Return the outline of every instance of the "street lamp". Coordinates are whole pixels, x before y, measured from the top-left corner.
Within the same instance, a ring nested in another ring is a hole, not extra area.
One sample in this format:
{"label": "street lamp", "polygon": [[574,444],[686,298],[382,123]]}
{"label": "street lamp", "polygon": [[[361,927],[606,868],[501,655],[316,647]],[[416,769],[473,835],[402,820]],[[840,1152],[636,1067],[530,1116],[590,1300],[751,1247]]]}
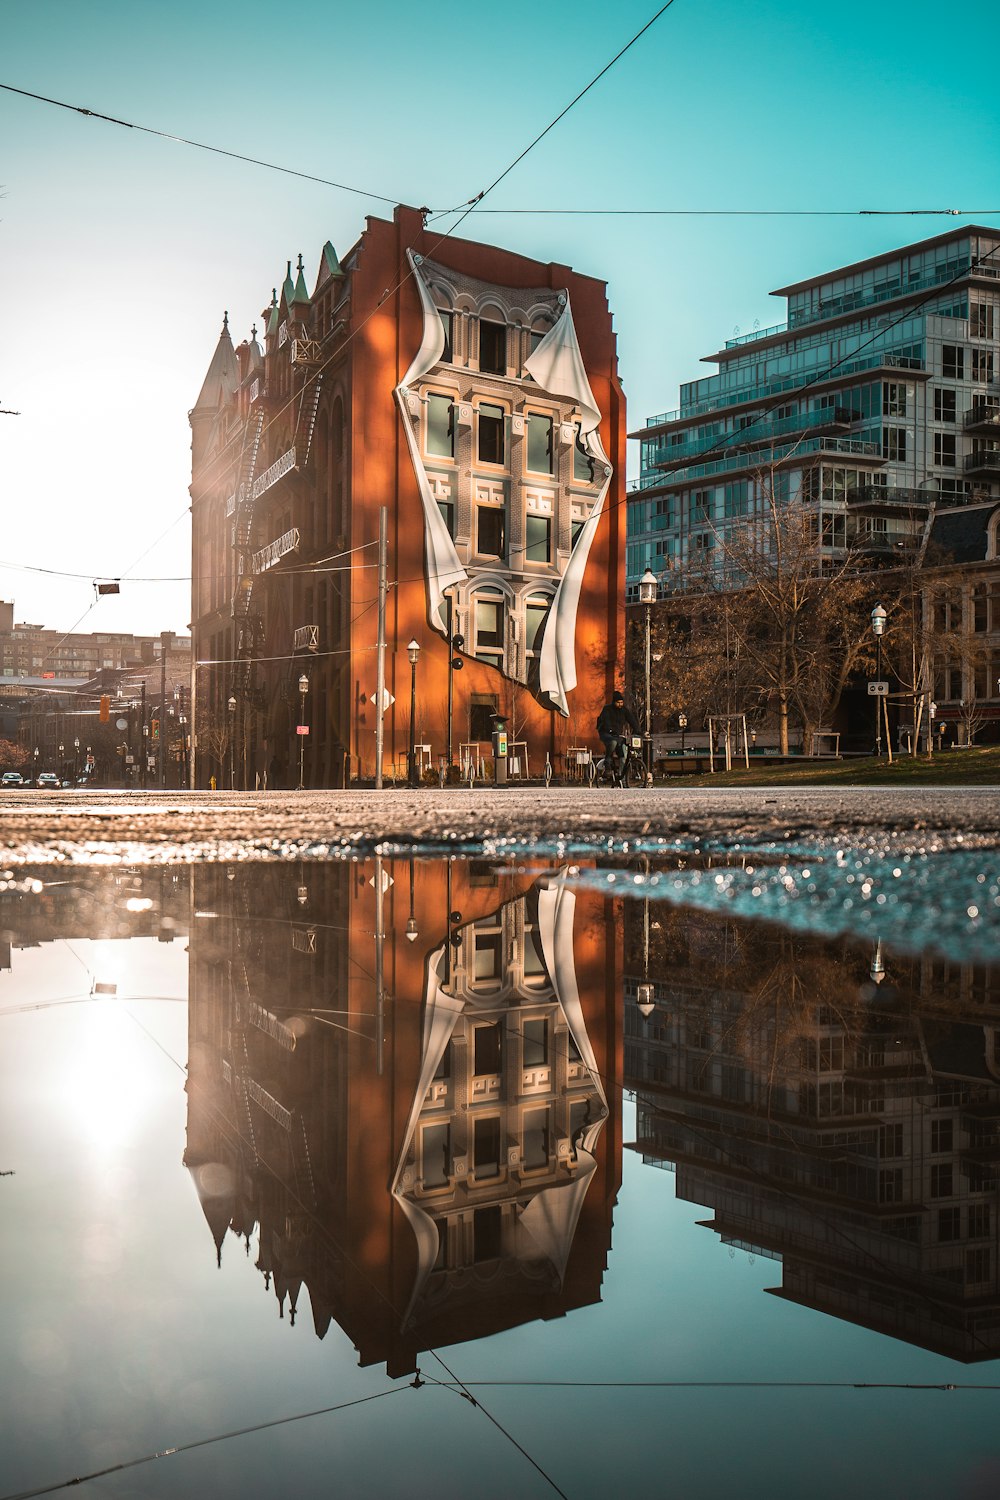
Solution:
{"label": "street lamp", "polygon": [[407,649],[408,658],[411,666],[411,684],[410,705],[408,786],[414,787],[418,784],[416,760],[415,735],[415,696],[416,668],[421,648],[417,640],[413,637],[408,644]]}
{"label": "street lamp", "polygon": [[299,746],[299,773],[298,790],[304,790],[304,747],[306,734],[305,715],[305,701],[309,688],[309,680],[306,674],[302,673],[298,680],[298,688],[300,695],[300,721],[298,726]]}
{"label": "street lamp", "polygon": [[644,657],[645,701],[644,746],[646,783],[650,784],[652,780],[651,766],[651,607],[657,596],[657,580],[651,569],[647,567],[639,582],[639,599],[641,604],[645,606],[645,644]]}
{"label": "street lamp", "polygon": [[680,747],[680,752],[683,758],[685,751],[685,737],[688,720],[686,713],[681,712],[678,716],[678,724],[680,731],[681,744]]}
{"label": "street lamp", "polygon": [[[876,668],[876,681],[880,686],[882,678],[882,636],[884,631],[887,614],[881,604],[876,604],[871,613],[870,619],[873,633],[876,640],[877,663]],[[882,741],[881,737],[882,723],[882,706],[879,686],[876,691],[876,743],[875,754],[878,759],[882,754]]]}
{"label": "street lamp", "polygon": [[235,732],[235,718],[237,703],[235,696],[231,694],[228,699],[227,706],[229,717],[229,747],[230,769],[230,788],[234,791],[235,779],[235,748],[234,744]]}
{"label": "street lamp", "polygon": [[928,706],[929,721],[928,740],[928,755],[933,755],[933,737],[935,729],[935,719],[937,712],[937,706],[936,702],[932,700]]}
{"label": "street lamp", "polygon": [[61,783],[64,775],[64,743],[60,743],[58,747],[58,764],[59,768],[58,772]]}
{"label": "street lamp", "polygon": [[80,740],[78,735],[74,739],[74,778],[79,779],[79,760]]}

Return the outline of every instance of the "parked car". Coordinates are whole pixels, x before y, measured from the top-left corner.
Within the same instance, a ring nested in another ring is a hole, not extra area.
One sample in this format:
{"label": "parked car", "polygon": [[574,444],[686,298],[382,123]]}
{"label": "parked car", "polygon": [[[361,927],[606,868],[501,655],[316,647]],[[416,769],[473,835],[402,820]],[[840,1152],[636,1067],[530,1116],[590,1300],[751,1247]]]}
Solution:
{"label": "parked car", "polygon": [[36,782],[36,786],[40,788],[53,789],[60,789],[62,785],[60,778],[54,772],[41,772],[38,776]]}
{"label": "parked car", "polygon": [[14,771],[5,771],[0,778],[0,787],[5,788],[15,788],[24,786],[28,784],[20,772]]}

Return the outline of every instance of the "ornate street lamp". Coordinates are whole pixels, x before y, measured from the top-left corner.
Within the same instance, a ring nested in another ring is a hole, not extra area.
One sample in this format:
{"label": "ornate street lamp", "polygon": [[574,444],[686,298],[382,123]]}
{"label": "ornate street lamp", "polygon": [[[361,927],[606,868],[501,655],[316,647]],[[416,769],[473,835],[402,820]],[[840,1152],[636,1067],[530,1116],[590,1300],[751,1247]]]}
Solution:
{"label": "ornate street lamp", "polygon": [[645,608],[645,639],[644,662],[645,696],[644,745],[645,772],[647,785],[652,782],[651,762],[651,608],[657,597],[657,580],[651,569],[647,567],[639,582],[639,601]]}
{"label": "ornate street lamp", "polygon": [[303,672],[298,679],[298,688],[300,696],[300,716],[298,728],[299,744],[299,773],[298,790],[304,790],[304,748],[306,735],[305,712],[305,700],[310,686],[308,676]]}
{"label": "ornate street lamp", "polygon": [[688,723],[688,719],[686,713],[681,712],[678,716],[678,725],[680,730],[681,742],[680,748],[682,757],[685,755],[685,736]]}
{"label": "ornate street lamp", "polygon": [[417,640],[413,637],[408,644],[407,649],[408,658],[411,666],[411,682],[409,738],[408,779],[409,786],[414,787],[418,785],[415,740],[415,713],[416,699],[415,695],[416,673],[416,668],[421,648]]}
{"label": "ornate street lamp", "polygon": [[230,788],[234,791],[235,781],[235,718],[237,703],[235,696],[231,694],[227,703],[229,719],[229,737],[230,779]]}
{"label": "ornate street lamp", "polygon": [[[876,640],[877,661],[876,666],[876,682],[881,685],[882,677],[882,637],[884,632],[887,613],[880,603],[875,605],[870,616],[872,630]],[[878,759],[882,754],[882,741],[881,737],[882,723],[882,703],[879,689],[876,693],[876,743],[875,754]]]}

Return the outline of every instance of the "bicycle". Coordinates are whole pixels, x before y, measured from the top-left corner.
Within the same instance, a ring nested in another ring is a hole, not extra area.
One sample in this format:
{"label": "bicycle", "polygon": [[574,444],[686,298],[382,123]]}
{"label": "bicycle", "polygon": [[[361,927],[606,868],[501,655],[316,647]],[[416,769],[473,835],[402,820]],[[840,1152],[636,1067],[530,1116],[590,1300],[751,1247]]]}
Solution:
{"label": "bicycle", "polygon": [[590,762],[589,771],[591,783],[623,788],[639,784],[645,779],[641,761],[642,740],[640,735],[633,735],[620,742],[618,755],[611,757],[605,755]]}

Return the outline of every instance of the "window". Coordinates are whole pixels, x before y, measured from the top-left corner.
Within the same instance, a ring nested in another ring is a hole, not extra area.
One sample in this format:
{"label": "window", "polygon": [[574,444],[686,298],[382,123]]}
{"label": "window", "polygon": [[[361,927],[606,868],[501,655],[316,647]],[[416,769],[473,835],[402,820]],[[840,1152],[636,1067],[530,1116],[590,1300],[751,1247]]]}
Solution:
{"label": "window", "polygon": [[524,1069],[546,1066],[548,1062],[548,1025],[544,1018],[526,1020],[523,1024],[523,1065]]}
{"label": "window", "polygon": [[523,1163],[526,1169],[535,1170],[548,1166],[549,1150],[549,1108],[526,1110],[524,1117],[523,1144]]}
{"label": "window", "polygon": [[533,653],[540,649],[542,635],[550,606],[551,600],[543,600],[528,599],[525,608],[525,648],[528,653]]}
{"label": "window", "polygon": [[507,326],[503,324],[483,319],[480,323],[480,353],[479,368],[482,373],[505,375],[507,367]]}
{"label": "window", "polygon": [[[501,1070],[501,1057],[502,1035],[500,1023],[475,1027],[474,1037],[474,1074],[478,1076],[499,1074]],[[480,950],[479,945],[480,934],[476,935],[477,978],[479,977],[478,964]],[[491,976],[497,972],[495,960],[490,969]]]}
{"label": "window", "polygon": [[445,522],[449,534],[454,540],[455,534],[455,526],[454,522],[455,514],[455,508],[453,503],[449,501],[440,500],[437,502],[439,511]]}
{"label": "window", "polygon": [[961,1238],[961,1210],[957,1207],[938,1210],[938,1217],[937,1238],[939,1242],[944,1243],[956,1241]]}
{"label": "window", "polygon": [[991,1234],[991,1209],[989,1204],[970,1204],[968,1211],[968,1235],[969,1239],[986,1237]]}
{"label": "window", "polygon": [[476,1263],[499,1258],[502,1245],[502,1227],[501,1210],[499,1204],[475,1209],[473,1222],[474,1258]]}
{"label": "window", "polygon": [[[689,520],[694,524],[708,521],[711,516],[711,505],[712,495],[709,489],[697,489],[689,492],[688,499],[688,510]],[[740,489],[739,485],[727,486],[727,507],[728,505],[728,493],[730,489]],[[745,491],[745,482],[742,487]],[[731,513],[727,508],[727,514]]]}
{"label": "window", "polygon": [[450,1079],[452,1075],[452,1043],[450,1039],[446,1045],[434,1075],[435,1080],[440,1081],[444,1081]]}
{"label": "window", "polygon": [[582,444],[579,425],[577,425],[574,449],[573,468],[573,478],[575,482],[593,483],[595,471],[595,462]]}
{"label": "window", "polygon": [[995,311],[992,304],[971,302],[969,312],[969,318],[970,336],[980,338],[993,340],[995,333]]}
{"label": "window", "polygon": [[992,351],[988,351],[977,348],[973,348],[971,352],[972,362],[971,376],[973,381],[984,383],[991,383],[994,378],[994,355]]}
{"label": "window", "polygon": [[884,1204],[889,1203],[898,1203],[903,1201],[903,1175],[902,1168],[889,1168],[880,1170],[879,1175],[879,1202]]}
{"label": "window", "polygon": [[905,417],[907,409],[907,390],[905,385],[894,382],[886,382],[883,386],[883,416]]}
{"label": "window", "polygon": [[934,433],[934,465],[952,467],[956,466],[956,435],[952,433]]}
{"label": "window", "polygon": [[966,1281],[975,1284],[986,1282],[991,1279],[991,1250],[987,1247],[983,1247],[966,1251]]}
{"label": "window", "polygon": [[503,644],[503,600],[479,598],[475,602],[476,644],[477,649],[484,647],[500,648]]}
{"label": "window", "polygon": [[953,1169],[951,1163],[940,1163],[931,1165],[930,1174],[930,1195],[935,1198],[951,1196],[953,1191]]}
{"label": "window", "polygon": [[936,388],[934,392],[934,416],[936,421],[949,422],[956,422],[956,391],[946,389]]}
{"label": "window", "polygon": [[536,563],[549,563],[551,559],[551,518],[529,512],[526,519],[526,561]]}
{"label": "window", "polygon": [[477,1179],[500,1176],[500,1120],[496,1117],[476,1118],[474,1133],[474,1173]]}
{"label": "window", "polygon": [[503,507],[479,504],[477,508],[477,550],[479,554],[501,558],[505,556],[505,512]]}
{"label": "window", "polygon": [[452,396],[431,392],[427,398],[427,451],[430,455],[454,458],[454,402]]}
{"label": "window", "polygon": [[942,376],[947,379],[964,379],[964,349],[960,346],[942,345]]}
{"label": "window", "polygon": [[436,1188],[446,1186],[449,1180],[452,1165],[451,1158],[450,1125],[446,1123],[429,1125],[423,1128],[421,1141],[422,1153],[422,1180],[424,1188]]}
{"label": "window", "polygon": [[[498,703],[496,696],[474,694],[470,706],[470,724],[469,737],[473,742],[489,741],[492,732],[493,718],[497,711]],[[485,655],[481,659],[500,665],[496,657]]]}
{"label": "window", "polygon": [[906,459],[906,429],[891,427],[883,427],[882,442],[882,457],[890,462],[903,463]]}
{"label": "window", "polygon": [[931,1153],[938,1154],[951,1151],[953,1147],[953,1123],[951,1119],[940,1119],[931,1121]]}
{"label": "window", "polygon": [[500,465],[505,464],[505,413],[502,407],[483,403],[478,407],[478,459],[480,463]]}
{"label": "window", "polygon": [[895,1158],[903,1156],[903,1128],[901,1124],[893,1124],[880,1127],[879,1134],[879,1153],[882,1158]]}
{"label": "window", "polygon": [[452,363],[454,359],[453,341],[454,325],[454,314],[449,310],[437,309],[444,329],[444,346],[441,356],[441,363]]}
{"label": "window", "polygon": [[527,418],[527,467],[530,472],[553,474],[553,422],[551,417],[538,413],[528,413]]}

